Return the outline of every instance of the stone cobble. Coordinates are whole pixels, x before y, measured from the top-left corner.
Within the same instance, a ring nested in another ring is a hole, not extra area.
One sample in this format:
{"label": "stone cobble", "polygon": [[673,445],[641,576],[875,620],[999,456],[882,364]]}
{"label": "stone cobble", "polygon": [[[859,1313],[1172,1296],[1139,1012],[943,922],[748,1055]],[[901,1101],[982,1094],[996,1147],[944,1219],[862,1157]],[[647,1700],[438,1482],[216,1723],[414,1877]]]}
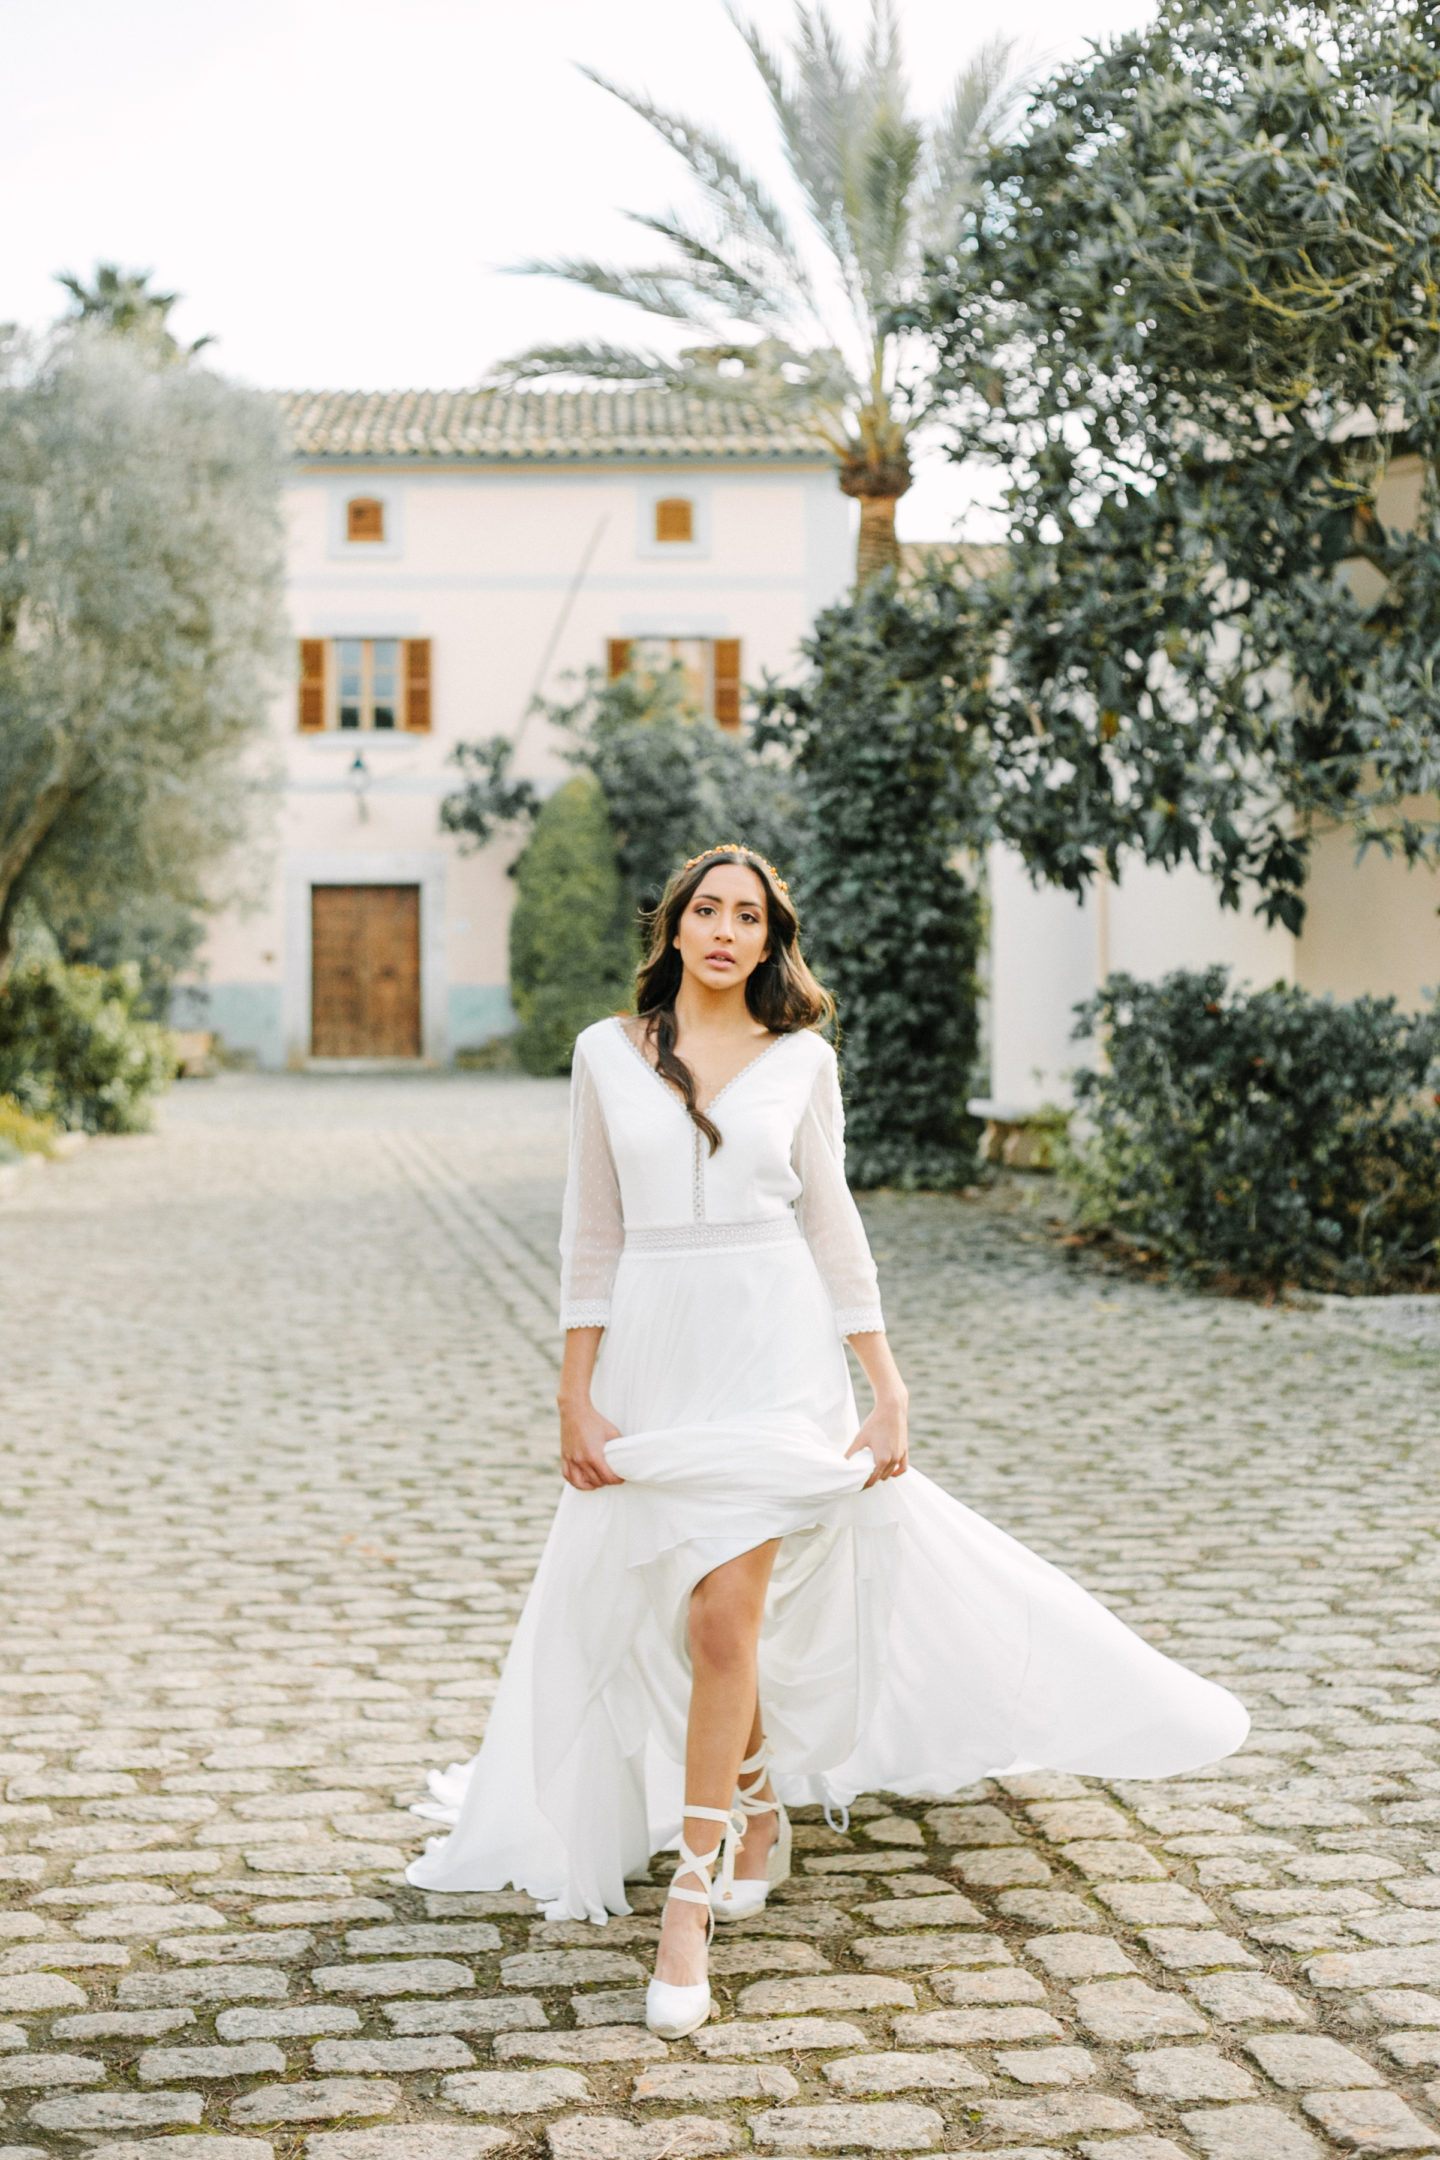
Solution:
{"label": "stone cobble", "polygon": [[896,1345],[912,1386],[917,1460],[951,1490],[1079,1577],[1154,1641],[1240,1692],[1256,1718],[1251,1743],[1230,1763],[1161,1785],[1034,1775],[916,1800],[866,1795],[843,1833],[802,1810],[792,1883],[715,1947],[716,2020],[671,2047],[644,2032],[641,1987],[668,1866],[634,1887],[635,1917],[604,1932],[547,1924],[518,1893],[442,1897],[408,1889],[401,1871],[427,1830],[408,1810],[428,1769],[472,1752],[554,1503],[554,1248],[565,1133],[565,1087],[499,1077],[234,1077],[182,1088],[153,1136],[99,1142],[0,1201],[5,1357],[0,1396],[0,2160],[157,2160],[200,2131],[212,2160],[685,2159],[685,2155],[1006,2152],[1012,2160],[1271,2160],[1440,2151],[1440,1570],[1435,1328],[1412,1300],[1397,1327],[1337,1307],[1265,1311],[1101,1274],[1049,1235],[1044,1182],[1011,1183],[978,1199],[880,1194],[865,1201]]}

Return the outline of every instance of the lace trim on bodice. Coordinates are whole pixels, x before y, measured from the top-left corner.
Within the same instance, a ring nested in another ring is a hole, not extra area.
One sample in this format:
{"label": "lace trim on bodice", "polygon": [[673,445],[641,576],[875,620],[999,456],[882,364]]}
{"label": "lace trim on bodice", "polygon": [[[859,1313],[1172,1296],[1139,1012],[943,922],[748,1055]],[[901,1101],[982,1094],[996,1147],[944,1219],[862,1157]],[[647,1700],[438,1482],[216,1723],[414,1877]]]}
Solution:
{"label": "lace trim on bodice", "polygon": [[624,1256],[648,1258],[723,1250],[743,1250],[804,1241],[793,1214],[743,1221],[721,1222],[696,1221],[690,1223],[625,1230]]}

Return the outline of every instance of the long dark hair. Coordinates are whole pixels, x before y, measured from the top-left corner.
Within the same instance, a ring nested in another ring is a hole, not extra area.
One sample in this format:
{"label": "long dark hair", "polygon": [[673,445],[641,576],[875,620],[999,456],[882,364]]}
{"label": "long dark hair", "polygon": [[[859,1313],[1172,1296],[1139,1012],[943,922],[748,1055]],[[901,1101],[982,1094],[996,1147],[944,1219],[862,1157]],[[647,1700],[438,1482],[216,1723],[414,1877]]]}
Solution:
{"label": "long dark hair", "polygon": [[768,951],[744,984],[748,1011],[775,1035],[821,1026],[835,1017],[835,1000],[813,975],[800,950],[798,914],[774,867],[743,845],[716,847],[674,871],[647,922],[647,949],[637,972],[636,1010],[655,1049],[656,1071],[680,1093],[692,1122],[707,1139],[712,1156],[721,1143],[720,1129],[697,1106],[695,1077],[676,1051],[675,999],[683,976],[683,963],[674,943],[681,919],[703,879],[715,866],[734,865],[752,870],[760,880],[766,894]]}

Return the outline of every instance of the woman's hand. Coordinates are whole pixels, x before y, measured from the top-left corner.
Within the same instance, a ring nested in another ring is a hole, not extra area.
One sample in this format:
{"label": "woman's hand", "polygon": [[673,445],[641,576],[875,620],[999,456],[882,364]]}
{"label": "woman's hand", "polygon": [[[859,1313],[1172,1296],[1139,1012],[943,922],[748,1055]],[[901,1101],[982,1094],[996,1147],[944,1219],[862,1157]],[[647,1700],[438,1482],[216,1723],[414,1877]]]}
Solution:
{"label": "woman's hand", "polygon": [[587,1491],[606,1485],[618,1485],[624,1481],[609,1467],[604,1452],[606,1442],[620,1437],[619,1429],[597,1411],[586,1394],[582,1399],[559,1397],[562,1477],[576,1490]]}
{"label": "woman's hand", "polygon": [[847,1456],[869,1447],[877,1465],[864,1490],[886,1479],[902,1475],[908,1467],[908,1394],[883,1331],[863,1331],[847,1338],[866,1375],[874,1397],[874,1407],[860,1428]]}
{"label": "woman's hand", "polygon": [[599,1326],[568,1329],[557,1398],[561,1428],[561,1465],[563,1478],[579,1492],[624,1482],[609,1466],[604,1454],[605,1443],[620,1436],[618,1429],[595,1410],[591,1400],[591,1386],[603,1332]]}
{"label": "woman's hand", "polygon": [[847,1453],[847,1457],[869,1448],[876,1467],[863,1489],[867,1490],[879,1482],[904,1474],[908,1466],[908,1399],[902,1395],[878,1401],[862,1425]]}

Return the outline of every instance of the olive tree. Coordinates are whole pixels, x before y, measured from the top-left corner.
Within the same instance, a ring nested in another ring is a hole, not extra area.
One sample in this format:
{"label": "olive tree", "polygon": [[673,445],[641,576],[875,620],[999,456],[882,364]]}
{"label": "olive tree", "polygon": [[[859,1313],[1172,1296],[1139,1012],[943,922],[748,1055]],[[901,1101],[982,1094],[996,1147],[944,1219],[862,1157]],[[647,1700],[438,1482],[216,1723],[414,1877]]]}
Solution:
{"label": "olive tree", "polygon": [[268,402],[146,339],[80,319],[39,343],[6,332],[0,374],[0,971],[10,960],[22,907],[55,926],[125,919],[161,922],[213,899],[216,866],[246,833],[267,781],[257,751],[281,624],[282,558],[278,498],[280,444]]}

